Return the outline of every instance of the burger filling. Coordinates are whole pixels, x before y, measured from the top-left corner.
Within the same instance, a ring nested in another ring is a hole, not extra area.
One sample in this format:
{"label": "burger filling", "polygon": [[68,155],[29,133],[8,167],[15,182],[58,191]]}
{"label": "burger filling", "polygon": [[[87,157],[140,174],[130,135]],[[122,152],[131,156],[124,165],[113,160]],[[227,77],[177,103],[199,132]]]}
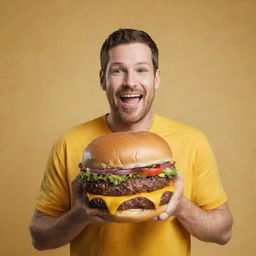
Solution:
{"label": "burger filling", "polygon": [[[130,170],[110,169],[101,170],[88,168],[84,168],[81,163],[79,166],[81,170],[80,174],[77,176],[77,180],[83,185],[83,189],[90,194],[108,196],[130,196],[142,193],[149,193],[164,188],[168,186],[172,178],[176,176],[176,172],[175,163],[166,163],[162,164],[158,164],[140,168],[135,168]],[[139,196],[122,202],[119,206],[117,210],[138,209],[155,209],[155,204],[145,197]],[[89,201],[89,206],[92,208],[98,208],[104,210],[109,210],[104,200],[98,196]],[[173,194],[168,191],[163,193],[159,205],[167,204]]]}
{"label": "burger filling", "polygon": [[[144,197],[137,197],[132,199],[131,199],[124,202],[118,207],[118,210],[139,209],[155,209],[155,207],[153,203],[151,201]],[[108,207],[106,205],[105,201],[100,198],[93,198],[89,203],[89,207],[92,208],[97,208],[99,209],[108,211]],[[172,196],[172,192],[165,192],[162,196],[160,200],[160,206],[168,203],[170,200]]]}
{"label": "burger filling", "polygon": [[113,185],[117,185],[127,181],[130,179],[147,177],[158,176],[164,178],[173,178],[176,174],[176,169],[174,161],[173,163],[158,164],[150,166],[138,168],[134,168],[129,170],[115,169],[107,169],[99,170],[101,169],[84,168],[81,163],[79,166],[81,171],[77,178],[80,183],[90,182],[101,181],[103,180],[113,184]]}
{"label": "burger filling", "polygon": [[165,187],[168,186],[169,182],[170,182],[170,178],[166,177],[161,177],[157,175],[157,176],[142,177],[136,178],[131,178],[126,181],[119,184],[115,185],[111,182],[108,180],[99,180],[93,181],[95,182],[90,181],[83,183],[84,190],[92,194],[96,194],[108,196],[121,196],[130,195],[147,192],[151,192]]}

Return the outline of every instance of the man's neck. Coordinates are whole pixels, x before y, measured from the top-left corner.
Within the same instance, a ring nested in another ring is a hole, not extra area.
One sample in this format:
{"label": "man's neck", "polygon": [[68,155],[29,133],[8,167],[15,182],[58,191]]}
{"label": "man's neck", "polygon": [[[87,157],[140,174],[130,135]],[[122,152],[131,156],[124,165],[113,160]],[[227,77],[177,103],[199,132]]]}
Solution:
{"label": "man's neck", "polygon": [[136,123],[132,124],[125,123],[119,119],[114,118],[112,114],[111,113],[107,115],[106,120],[109,127],[112,132],[116,132],[141,131],[147,131],[151,128],[153,121],[153,113],[151,112],[149,112],[143,119]]}

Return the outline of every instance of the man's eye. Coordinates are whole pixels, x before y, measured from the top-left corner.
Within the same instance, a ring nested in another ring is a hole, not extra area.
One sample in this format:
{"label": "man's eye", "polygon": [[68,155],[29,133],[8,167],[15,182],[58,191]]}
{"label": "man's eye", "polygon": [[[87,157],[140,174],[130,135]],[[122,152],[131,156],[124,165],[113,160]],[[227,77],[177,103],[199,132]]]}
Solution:
{"label": "man's eye", "polygon": [[116,72],[116,74],[121,73],[122,73],[122,69],[113,69],[112,72],[113,73],[115,74]]}
{"label": "man's eye", "polygon": [[140,73],[147,72],[147,69],[143,68],[140,68],[136,70],[138,71],[136,72]]}

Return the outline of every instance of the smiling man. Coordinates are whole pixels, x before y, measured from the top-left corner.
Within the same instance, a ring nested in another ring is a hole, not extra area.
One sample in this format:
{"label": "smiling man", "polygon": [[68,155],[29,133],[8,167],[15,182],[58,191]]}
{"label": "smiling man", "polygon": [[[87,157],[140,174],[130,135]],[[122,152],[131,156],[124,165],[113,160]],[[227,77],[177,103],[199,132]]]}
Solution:
{"label": "smiling man", "polygon": [[[158,50],[156,45],[149,35],[143,31],[128,29],[121,29],[112,33],[103,44],[101,51],[101,62],[100,79],[101,87],[106,93],[110,108],[110,113],[77,126],[71,129],[58,139],[51,152],[30,227],[34,246],[40,250],[56,248],[67,243],[71,243],[71,255],[143,255],[147,256],[162,255],[190,255],[190,234],[201,240],[221,244],[227,243],[231,237],[232,218],[227,203],[227,197],[221,184],[215,159],[206,137],[197,129],[152,113],[151,106],[155,96],[155,90],[159,88],[160,78],[158,63]],[[168,205],[167,210],[154,220],[138,223],[113,223],[103,217],[101,210],[89,208],[80,186],[75,178],[79,172],[78,166],[85,146],[98,136],[122,131],[148,131],[153,132],[163,137],[172,148],[174,160],[179,171],[175,183],[175,191]]]}
{"label": "smiling man", "polygon": [[110,107],[110,114],[108,117],[108,122],[112,131],[119,131],[126,130],[129,126],[129,130],[138,130],[137,124],[144,130],[148,130],[152,122],[152,114],[150,109],[154,99],[156,89],[158,89],[160,81],[159,70],[154,65],[152,61],[151,49],[143,43],[135,43],[122,44],[110,49],[108,55],[108,64],[102,63],[103,68],[100,73],[100,78],[102,87],[106,92]]}

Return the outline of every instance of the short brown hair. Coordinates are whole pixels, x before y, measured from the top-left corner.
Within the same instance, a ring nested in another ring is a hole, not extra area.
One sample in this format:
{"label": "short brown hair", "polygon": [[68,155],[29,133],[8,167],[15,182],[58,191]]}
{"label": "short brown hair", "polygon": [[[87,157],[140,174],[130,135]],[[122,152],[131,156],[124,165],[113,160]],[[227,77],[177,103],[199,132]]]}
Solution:
{"label": "short brown hair", "polygon": [[145,32],[140,30],[128,29],[119,29],[110,34],[103,44],[101,50],[100,55],[101,69],[104,74],[106,72],[106,68],[109,60],[109,50],[114,47],[121,44],[125,44],[133,42],[137,42],[146,44],[151,49],[154,72],[158,69],[159,64],[158,63],[159,56],[159,52],[156,44],[149,35]]}

